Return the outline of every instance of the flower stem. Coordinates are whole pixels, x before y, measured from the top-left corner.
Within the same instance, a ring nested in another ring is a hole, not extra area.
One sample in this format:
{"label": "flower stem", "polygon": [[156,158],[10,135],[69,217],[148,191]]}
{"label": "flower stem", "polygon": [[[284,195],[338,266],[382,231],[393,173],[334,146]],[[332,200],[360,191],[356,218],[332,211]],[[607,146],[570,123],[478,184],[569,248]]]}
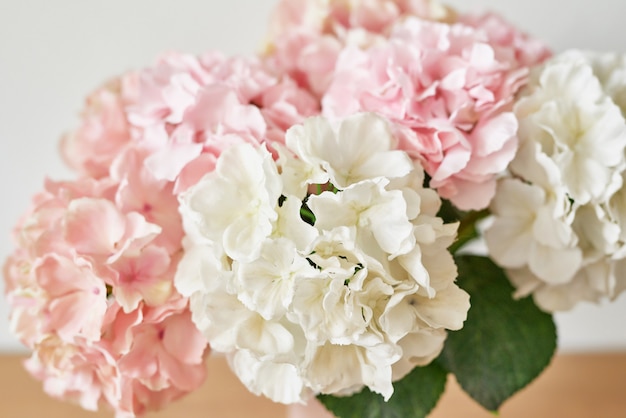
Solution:
{"label": "flower stem", "polygon": [[476,228],[476,223],[490,215],[490,211],[487,209],[482,209],[484,210],[470,212],[460,220],[457,236],[457,240],[451,245],[449,249],[452,254],[454,254],[461,248],[470,241],[478,237],[479,234]]}

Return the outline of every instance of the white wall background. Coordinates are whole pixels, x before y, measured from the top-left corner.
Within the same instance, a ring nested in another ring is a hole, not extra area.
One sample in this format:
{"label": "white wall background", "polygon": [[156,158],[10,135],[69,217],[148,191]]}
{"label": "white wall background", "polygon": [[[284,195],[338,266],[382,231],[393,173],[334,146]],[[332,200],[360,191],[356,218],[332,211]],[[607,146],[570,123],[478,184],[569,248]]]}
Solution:
{"label": "white wall background", "polygon": [[[71,178],[72,174],[64,168],[57,153],[57,141],[61,133],[75,126],[84,96],[107,78],[124,71],[149,64],[163,50],[174,49],[195,53],[218,48],[227,53],[252,53],[259,47],[273,0],[232,0],[228,2],[212,0],[118,0],[96,1],[74,0],[0,0],[0,197],[0,254],[2,260],[12,251],[10,232],[14,223],[28,205],[31,196],[40,189],[45,175],[56,179]],[[626,29],[623,25],[626,3],[619,0],[570,0],[565,8],[562,0],[447,0],[450,4],[463,11],[490,9],[498,11],[525,30],[544,40],[557,51],[573,47],[626,52]],[[560,345],[564,350],[601,350],[626,349],[626,296],[613,303],[602,306],[583,305],[572,312],[557,315]],[[0,351],[20,350],[20,345],[8,332],[6,302],[0,298]]]}

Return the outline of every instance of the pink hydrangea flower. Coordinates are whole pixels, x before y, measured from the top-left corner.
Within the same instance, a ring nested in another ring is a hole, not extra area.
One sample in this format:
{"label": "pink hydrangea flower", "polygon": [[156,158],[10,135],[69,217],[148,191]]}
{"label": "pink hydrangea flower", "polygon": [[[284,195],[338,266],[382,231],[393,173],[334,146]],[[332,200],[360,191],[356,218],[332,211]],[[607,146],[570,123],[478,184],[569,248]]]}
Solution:
{"label": "pink hydrangea flower", "polygon": [[[28,371],[44,382],[44,389],[52,396],[75,401],[93,411],[101,404],[107,404],[115,410],[118,417],[133,416],[155,409],[199,387],[206,376],[204,360],[208,345],[191,321],[187,300],[175,291],[172,281],[181,251],[181,236],[167,231],[171,224],[154,224],[134,209],[122,193],[128,177],[119,182],[107,177],[100,180],[86,178],[75,182],[47,182],[45,190],[34,198],[34,207],[25,215],[16,229],[18,247],[5,264],[6,293],[11,307],[11,323],[13,331],[33,352],[27,363]],[[174,219],[178,219],[176,207],[153,200],[156,208],[169,208]],[[145,188],[134,200],[150,194]],[[154,187],[154,180],[145,182],[144,187]],[[178,244],[174,246],[170,236],[178,236]],[[174,199],[170,186],[168,199]],[[172,227],[179,231],[180,221]],[[128,173],[129,178],[140,173]],[[169,394],[164,399],[160,392]]]}
{"label": "pink hydrangea flower", "polygon": [[[89,98],[80,128],[65,137],[61,149],[66,161],[83,175],[99,178],[109,175],[118,179],[126,164],[140,164],[151,171],[155,181],[174,182],[172,191],[179,193],[212,169],[212,163],[225,147],[242,140],[257,143],[269,140],[282,142],[287,128],[319,112],[319,101],[287,75],[275,73],[259,59],[252,57],[239,57],[227,58],[215,51],[199,56],[171,52],[160,57],[154,65],[126,75],[98,90]],[[136,187],[131,185],[126,188],[126,195],[137,192]],[[130,153],[141,153],[140,159],[128,155],[122,159],[120,155]],[[155,187],[149,189],[169,193],[166,187]],[[142,183],[143,179],[133,179],[132,184]]]}
{"label": "pink hydrangea flower", "polygon": [[[35,377],[43,382],[45,392],[54,397],[75,402],[85,409],[95,411],[102,402],[107,402],[114,406],[122,396],[119,370],[109,352],[98,345],[91,344],[66,343],[53,336],[49,336],[37,343],[37,349],[25,363],[26,369]],[[131,416],[125,412],[118,410],[118,417]]]}
{"label": "pink hydrangea flower", "polygon": [[282,0],[273,11],[270,23],[269,42],[266,60],[270,66],[280,73],[286,73],[302,87],[321,97],[331,82],[333,70],[340,52],[347,45],[371,45],[385,39],[397,23],[412,15],[429,20],[452,20],[456,17],[454,11],[441,5],[437,1],[425,0]]}
{"label": "pink hydrangea flower", "polygon": [[[514,95],[526,81],[528,70],[523,64],[522,43],[510,41],[514,45],[507,45],[508,38],[465,25],[432,22],[414,18],[408,18],[396,26],[387,41],[366,48],[346,47],[337,61],[333,80],[323,98],[323,112],[330,116],[343,116],[360,111],[374,111],[397,123],[398,134],[401,139],[399,147],[421,161],[431,178],[431,186],[438,189],[439,194],[463,210],[485,208],[495,193],[495,176],[507,167],[515,154],[517,123],[510,109]],[[539,60],[546,55],[543,50],[535,59]],[[516,41],[520,37],[510,36]]]}
{"label": "pink hydrangea flower", "polygon": [[[157,180],[174,181],[174,193],[179,194],[213,168],[215,159],[223,150],[234,143],[243,142],[260,143],[268,140],[282,142],[287,128],[308,116],[319,113],[319,102],[287,76],[276,76],[257,58],[236,58],[226,59],[214,53],[195,58],[184,56],[188,66],[177,64],[176,56],[169,56],[167,61],[161,62],[154,68],[145,70],[140,76],[140,91],[146,92],[138,103],[128,109],[128,118],[132,124],[142,127],[141,134],[137,136],[137,142],[151,150],[144,163]],[[170,66],[168,77],[162,77],[162,66]],[[195,60],[192,67],[189,60]],[[184,83],[176,80],[188,80]]]}
{"label": "pink hydrangea flower", "polygon": [[272,45],[266,59],[268,66],[272,67],[274,71],[288,74],[300,87],[312,92],[317,97],[321,97],[330,83],[334,67],[343,44],[334,36],[310,31],[305,29],[295,29],[283,37],[276,39]]}
{"label": "pink hydrangea flower", "polygon": [[497,54],[502,57],[508,56],[508,62],[516,62],[519,66],[531,67],[541,63],[552,56],[552,52],[543,42],[524,33],[508,22],[500,15],[493,13],[486,13],[484,14],[463,14],[458,16],[458,22],[475,28],[485,32],[491,46],[498,51]]}
{"label": "pink hydrangea flower", "polygon": [[455,12],[435,0],[281,0],[273,11],[270,22],[270,37],[274,39],[282,37],[293,30],[305,29],[313,32],[331,34],[339,34],[353,28],[358,28],[373,33],[384,34],[398,21],[409,16],[416,16],[427,19],[438,20],[454,19]]}
{"label": "pink hydrangea flower", "polygon": [[105,84],[90,95],[86,101],[86,105],[79,128],[63,137],[60,146],[61,153],[66,163],[71,167],[81,173],[96,178],[100,178],[107,175],[112,161],[132,138],[132,132],[126,116],[125,107],[137,101],[137,73],[130,72]]}

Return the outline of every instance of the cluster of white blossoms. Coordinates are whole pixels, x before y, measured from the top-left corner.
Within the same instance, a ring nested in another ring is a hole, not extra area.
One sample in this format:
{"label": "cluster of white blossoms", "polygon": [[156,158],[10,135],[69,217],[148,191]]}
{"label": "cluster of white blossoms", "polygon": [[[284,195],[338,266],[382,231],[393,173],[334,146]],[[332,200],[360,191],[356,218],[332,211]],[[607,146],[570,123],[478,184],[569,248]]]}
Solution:
{"label": "cluster of white blossoms", "polygon": [[535,70],[527,87],[514,109],[519,121],[520,148],[510,167],[511,175],[501,180],[491,207],[496,219],[485,235],[489,252],[495,261],[506,268],[519,296],[532,294],[537,304],[546,311],[567,310],[582,300],[596,302],[604,298],[614,298],[626,288],[626,162],[624,153],[626,144],[626,57],[618,54],[595,54],[576,51],[569,51],[554,58]]}
{"label": "cluster of white blossoms", "polygon": [[283,403],[304,402],[313,394],[352,394],[365,386],[389,399],[393,392],[392,383],[417,366],[427,364],[440,353],[448,330],[461,329],[469,308],[469,295],[455,284],[457,269],[448,247],[456,237],[457,224],[446,224],[436,215],[441,202],[435,191],[423,188],[424,170],[403,151],[394,149],[396,144],[386,120],[364,112],[333,123],[319,116],[291,128],[286,134],[286,146],[277,146],[277,160],[262,146],[243,143],[227,148],[219,157],[215,170],[181,196],[181,211],[186,233],[185,252],[174,283],[181,293],[189,297],[194,322],[205,335],[214,351],[227,353],[232,369],[251,391]]}

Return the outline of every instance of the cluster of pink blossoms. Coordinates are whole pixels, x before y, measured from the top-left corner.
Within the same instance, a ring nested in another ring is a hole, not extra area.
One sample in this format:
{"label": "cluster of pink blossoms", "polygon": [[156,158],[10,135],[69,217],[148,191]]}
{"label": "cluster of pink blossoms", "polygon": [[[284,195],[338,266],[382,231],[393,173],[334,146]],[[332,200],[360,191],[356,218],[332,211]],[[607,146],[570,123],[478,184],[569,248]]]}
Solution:
{"label": "cluster of pink blossoms", "polygon": [[13,332],[34,352],[26,364],[29,371],[44,383],[44,389],[52,396],[73,400],[91,411],[106,403],[115,410],[118,417],[130,417],[159,408],[202,385],[206,375],[204,360],[209,351],[207,342],[193,324],[187,301],[173,287],[173,278],[182,253],[183,231],[177,196],[213,168],[220,151],[234,143],[282,141],[286,129],[311,114],[319,113],[317,101],[288,78],[271,75],[256,58],[227,58],[213,52],[200,57],[176,54],[165,55],[152,67],[125,75],[95,91],[88,99],[79,129],[63,138],[61,148],[64,160],[81,174],[77,180],[62,182],[46,181],[45,190],[34,197],[32,208],[25,214],[14,231],[18,247],[5,263],[6,294],[12,309],[11,318]]}

